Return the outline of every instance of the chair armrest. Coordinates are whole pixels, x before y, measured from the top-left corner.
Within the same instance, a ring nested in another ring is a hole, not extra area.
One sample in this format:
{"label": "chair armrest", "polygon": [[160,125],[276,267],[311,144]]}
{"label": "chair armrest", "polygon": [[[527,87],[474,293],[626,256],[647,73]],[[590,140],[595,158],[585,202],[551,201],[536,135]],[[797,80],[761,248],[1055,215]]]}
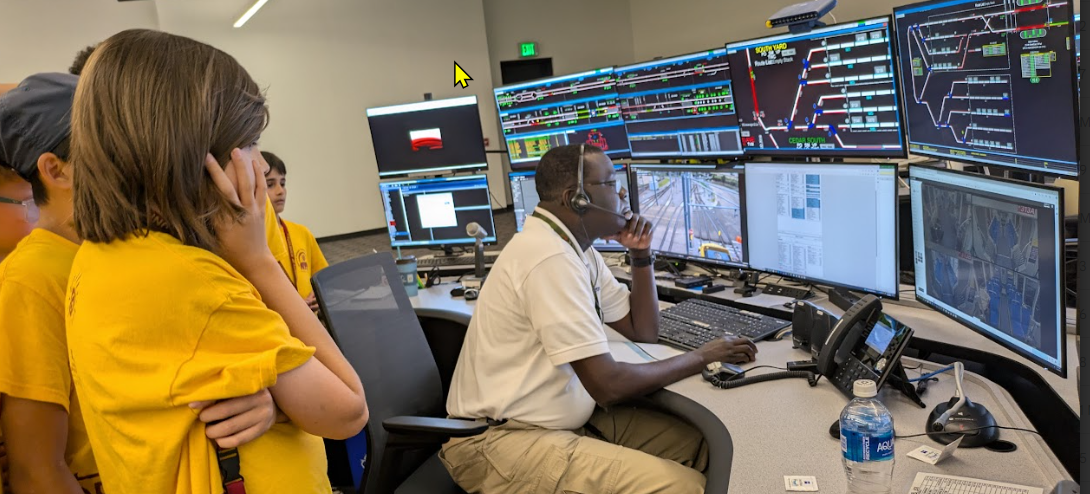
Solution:
{"label": "chair armrest", "polygon": [[400,434],[408,436],[442,436],[447,438],[454,437],[469,437],[481,434],[489,428],[488,424],[482,422],[453,419],[405,416],[390,417],[382,422],[384,429],[393,434]]}

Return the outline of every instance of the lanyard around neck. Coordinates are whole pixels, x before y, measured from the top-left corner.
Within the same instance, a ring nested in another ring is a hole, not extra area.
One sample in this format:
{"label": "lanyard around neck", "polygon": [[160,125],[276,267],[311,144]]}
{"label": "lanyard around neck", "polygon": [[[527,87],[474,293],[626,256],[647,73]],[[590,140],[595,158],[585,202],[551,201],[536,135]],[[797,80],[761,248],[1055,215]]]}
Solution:
{"label": "lanyard around neck", "polygon": [[[553,221],[549,218],[535,211],[531,216],[541,220],[550,226],[555,233],[572,247],[578,257],[582,259],[583,255],[574,240],[561,228]],[[590,280],[588,270],[588,280],[594,300],[595,312],[599,319],[604,323],[604,317],[601,309],[599,300],[594,282]]]}

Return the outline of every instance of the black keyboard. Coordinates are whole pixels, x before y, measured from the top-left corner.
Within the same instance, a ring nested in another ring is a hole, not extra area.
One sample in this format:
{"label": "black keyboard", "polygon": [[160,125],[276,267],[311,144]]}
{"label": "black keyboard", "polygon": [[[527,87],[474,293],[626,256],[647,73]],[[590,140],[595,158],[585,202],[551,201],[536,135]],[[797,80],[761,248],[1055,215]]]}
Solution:
{"label": "black keyboard", "polygon": [[789,326],[792,322],[698,299],[688,299],[661,312],[661,317],[659,338],[662,342],[688,349],[695,349],[714,339],[728,335],[748,337],[756,342],[764,339]]}
{"label": "black keyboard", "polygon": [[[435,257],[418,259],[418,266],[423,267],[465,266],[475,266],[475,260],[473,255],[463,255],[459,256],[451,256]],[[495,263],[499,255],[485,255],[484,257],[484,262],[486,265]]]}

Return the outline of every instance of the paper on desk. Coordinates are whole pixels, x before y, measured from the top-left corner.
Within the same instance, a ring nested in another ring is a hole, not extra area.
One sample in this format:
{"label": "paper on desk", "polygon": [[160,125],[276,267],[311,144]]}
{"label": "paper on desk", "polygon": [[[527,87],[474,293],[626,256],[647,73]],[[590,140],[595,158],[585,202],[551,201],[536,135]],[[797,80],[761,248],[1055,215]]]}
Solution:
{"label": "paper on desk", "polygon": [[929,446],[922,446],[911,452],[906,455],[929,464],[934,465],[953,455],[955,451],[966,436],[962,435],[942,449],[933,448]]}
{"label": "paper on desk", "polygon": [[916,476],[909,494],[959,494],[964,492],[975,493],[1002,494],[1044,494],[1044,489],[1040,488],[962,477],[920,472]]}

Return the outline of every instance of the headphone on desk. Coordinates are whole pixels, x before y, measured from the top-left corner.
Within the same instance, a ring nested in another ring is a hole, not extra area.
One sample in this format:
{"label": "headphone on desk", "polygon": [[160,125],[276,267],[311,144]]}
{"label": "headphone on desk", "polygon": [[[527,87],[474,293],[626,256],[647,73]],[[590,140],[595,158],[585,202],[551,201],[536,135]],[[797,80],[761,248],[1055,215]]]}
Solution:
{"label": "headphone on desk", "polygon": [[584,185],[584,168],[585,144],[580,144],[579,149],[578,174],[578,189],[571,199],[569,203],[572,210],[581,216],[586,213],[592,202],[590,196],[586,193]]}

